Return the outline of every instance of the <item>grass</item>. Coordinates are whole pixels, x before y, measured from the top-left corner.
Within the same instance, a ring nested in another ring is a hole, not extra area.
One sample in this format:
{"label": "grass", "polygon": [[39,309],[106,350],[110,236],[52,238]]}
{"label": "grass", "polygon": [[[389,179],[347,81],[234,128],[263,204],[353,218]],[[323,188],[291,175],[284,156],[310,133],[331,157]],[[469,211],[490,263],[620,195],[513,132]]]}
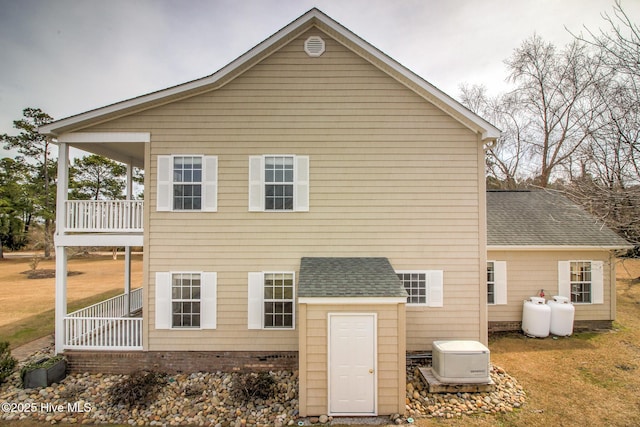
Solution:
{"label": "grass", "polygon": [[[19,346],[44,336],[49,335],[54,333],[55,310],[52,309],[21,319],[15,322],[0,326],[0,341],[9,341],[11,349]],[[94,304],[122,293],[122,290],[110,290],[88,298],[77,300],[68,305],[68,311],[74,311]]]}
{"label": "grass", "polygon": [[[31,271],[30,263],[32,258],[28,256],[19,256],[15,254],[4,254],[7,258],[0,261],[0,335],[0,341],[9,341],[12,348],[41,337],[53,333],[55,290],[55,278],[29,279],[27,273]],[[124,292],[124,262],[122,255],[116,261],[109,255],[94,255],[68,260],[68,270],[82,273],[68,277],[67,292],[68,311],[74,311]],[[135,255],[132,264],[132,287],[140,286],[142,279],[141,256]],[[42,260],[38,265],[37,271],[45,271],[55,268],[55,262],[51,260]]]}

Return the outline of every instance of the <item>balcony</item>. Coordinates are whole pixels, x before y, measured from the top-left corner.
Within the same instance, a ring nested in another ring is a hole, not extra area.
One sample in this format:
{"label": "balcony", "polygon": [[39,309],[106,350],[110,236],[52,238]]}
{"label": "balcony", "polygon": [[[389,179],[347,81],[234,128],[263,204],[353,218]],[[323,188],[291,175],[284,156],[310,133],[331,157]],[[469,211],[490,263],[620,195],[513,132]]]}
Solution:
{"label": "balcony", "polygon": [[143,320],[141,316],[142,304],[142,288],[133,289],[129,294],[123,294],[66,315],[64,319],[64,337],[63,350],[142,350],[142,324]]}
{"label": "balcony", "polygon": [[65,202],[65,216],[64,231],[74,233],[139,233],[143,232],[143,219],[144,203],[140,200],[69,200]]}

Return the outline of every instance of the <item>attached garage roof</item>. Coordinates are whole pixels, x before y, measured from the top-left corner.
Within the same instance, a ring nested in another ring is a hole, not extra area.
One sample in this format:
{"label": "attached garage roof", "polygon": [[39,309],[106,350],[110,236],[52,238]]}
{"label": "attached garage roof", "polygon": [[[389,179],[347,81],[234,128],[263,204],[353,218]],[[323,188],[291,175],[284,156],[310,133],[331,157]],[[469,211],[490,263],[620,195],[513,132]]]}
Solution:
{"label": "attached garage roof", "polygon": [[488,191],[487,199],[488,249],[509,249],[509,247],[535,247],[552,249],[571,248],[584,248],[619,249],[632,247],[625,240],[609,229],[605,225],[557,192],[539,190],[541,191]]}
{"label": "attached garage roof", "polygon": [[406,298],[407,294],[395,271],[387,258],[318,258],[306,257],[301,260],[298,295],[300,297],[397,297]]}

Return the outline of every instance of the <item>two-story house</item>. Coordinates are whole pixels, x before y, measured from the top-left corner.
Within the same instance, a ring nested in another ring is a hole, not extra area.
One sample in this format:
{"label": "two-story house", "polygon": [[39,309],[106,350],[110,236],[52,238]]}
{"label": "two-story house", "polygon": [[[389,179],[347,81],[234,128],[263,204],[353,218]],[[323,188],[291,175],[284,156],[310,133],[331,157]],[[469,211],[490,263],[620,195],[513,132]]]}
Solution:
{"label": "two-story house", "polygon": [[[429,350],[436,339],[470,339],[487,343],[487,232],[484,147],[497,139],[499,130],[317,9],[311,10],[215,73],[201,79],[63,119],[41,127],[41,132],[56,138],[60,148],[56,248],[56,350],[88,365],[94,362],[106,370],[128,369],[140,365],[172,370],[289,366],[299,369],[300,415],[367,415],[405,412],[405,352]],[[76,246],[110,246],[144,246],[142,289],[124,294],[108,304],[68,314],[66,304],[66,248]],[[145,169],[144,201],[126,201],[74,201],[67,198],[69,147],[75,147]]]}

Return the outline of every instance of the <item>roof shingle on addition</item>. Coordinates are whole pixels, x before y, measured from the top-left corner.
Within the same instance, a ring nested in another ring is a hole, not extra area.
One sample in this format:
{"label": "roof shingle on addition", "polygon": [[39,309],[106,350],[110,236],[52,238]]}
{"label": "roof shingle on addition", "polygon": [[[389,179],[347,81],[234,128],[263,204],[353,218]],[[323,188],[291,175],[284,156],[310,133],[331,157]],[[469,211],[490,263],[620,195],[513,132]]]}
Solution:
{"label": "roof shingle on addition", "polygon": [[374,258],[360,257],[356,258],[310,257],[304,257],[301,261],[298,290],[298,297],[399,297],[406,298],[407,294],[395,271],[387,258]]}
{"label": "roof shingle on addition", "polygon": [[494,247],[525,246],[548,247],[588,247],[610,249],[620,249],[632,247],[626,241],[561,194],[547,190],[536,190],[534,191],[487,191],[487,202],[488,244],[490,250]]}

